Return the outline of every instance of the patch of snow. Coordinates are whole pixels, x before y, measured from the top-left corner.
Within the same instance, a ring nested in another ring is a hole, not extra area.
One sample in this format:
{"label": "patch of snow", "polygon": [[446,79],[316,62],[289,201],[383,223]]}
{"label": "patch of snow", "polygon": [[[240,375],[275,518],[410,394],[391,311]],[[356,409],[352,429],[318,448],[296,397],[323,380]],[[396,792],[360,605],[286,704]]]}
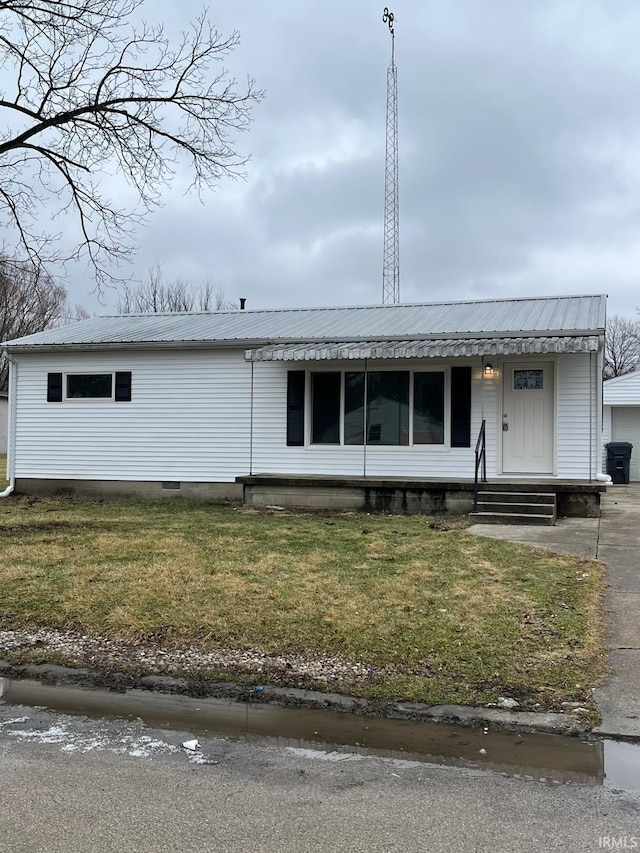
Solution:
{"label": "patch of snow", "polygon": [[[63,725],[55,724],[46,729],[4,729],[3,733],[14,738],[41,744],[61,744],[61,751],[69,753],[74,752],[88,753],[97,750],[137,757],[147,758],[155,754],[169,754],[178,752],[178,748],[161,740],[143,735],[134,736],[129,733],[117,740],[110,736],[106,729],[90,735],[68,731]],[[27,722],[28,718],[25,717],[3,722],[3,726]]]}
{"label": "patch of snow", "polygon": [[361,760],[362,756],[352,753],[343,753],[335,751],[318,750],[307,748],[286,747],[286,752],[295,756],[309,759],[334,762],[352,760]]}

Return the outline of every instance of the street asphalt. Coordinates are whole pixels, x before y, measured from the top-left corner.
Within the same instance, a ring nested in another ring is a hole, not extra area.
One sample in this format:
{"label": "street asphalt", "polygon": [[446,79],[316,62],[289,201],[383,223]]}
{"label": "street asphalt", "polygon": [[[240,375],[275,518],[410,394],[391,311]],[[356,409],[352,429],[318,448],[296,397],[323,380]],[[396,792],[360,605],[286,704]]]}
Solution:
{"label": "street asphalt", "polygon": [[196,738],[195,733],[148,729],[138,722],[98,721],[19,706],[0,705],[0,852],[5,853],[185,853],[273,851],[299,853],[309,851],[471,853],[530,853],[599,851],[640,846],[640,794],[600,785],[563,784],[508,777],[485,770],[471,770],[367,756],[331,753],[273,743],[254,744],[218,738],[202,739],[193,751],[180,745]]}
{"label": "street asphalt", "polygon": [[594,731],[606,736],[640,739],[640,621],[638,617],[640,605],[640,484],[609,486],[602,498],[602,510],[600,519],[559,519],[554,527],[519,525],[474,525],[469,529],[476,534],[517,541],[588,559],[601,559],[608,567],[605,606],[608,628],[611,674],[606,683],[595,691],[594,697],[602,716],[601,726]]}

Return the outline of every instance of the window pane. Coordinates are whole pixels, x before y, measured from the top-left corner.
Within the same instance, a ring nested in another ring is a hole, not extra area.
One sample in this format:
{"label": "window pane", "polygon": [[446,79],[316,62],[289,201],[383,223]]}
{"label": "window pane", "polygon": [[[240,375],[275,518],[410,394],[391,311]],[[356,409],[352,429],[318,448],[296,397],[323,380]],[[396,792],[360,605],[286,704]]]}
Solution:
{"label": "window pane", "polygon": [[444,444],[444,372],[426,372],[414,374],[414,407],[413,440],[414,444]]}
{"label": "window pane", "polygon": [[340,399],[341,373],[313,373],[312,378],[312,443],[340,444],[340,430],[339,426],[340,414]]}
{"label": "window pane", "polygon": [[345,404],[344,427],[344,444],[349,445],[362,445],[364,440],[364,372],[346,372],[345,377]]}
{"label": "window pane", "polygon": [[105,374],[67,375],[67,398],[112,398],[112,373]]}
{"label": "window pane", "polygon": [[529,370],[514,370],[514,390],[543,390],[543,381],[544,371],[541,369],[531,369]]}
{"label": "window pane", "polygon": [[409,371],[386,371],[384,372],[372,372],[367,375],[367,444],[378,445],[409,445]]}

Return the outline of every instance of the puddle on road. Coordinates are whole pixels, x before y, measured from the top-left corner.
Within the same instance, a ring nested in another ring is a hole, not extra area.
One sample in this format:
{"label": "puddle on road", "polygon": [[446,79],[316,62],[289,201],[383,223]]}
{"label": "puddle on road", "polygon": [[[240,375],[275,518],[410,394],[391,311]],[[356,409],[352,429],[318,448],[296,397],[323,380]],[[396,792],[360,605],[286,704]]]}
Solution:
{"label": "puddle on road", "polygon": [[509,775],[563,783],[572,782],[640,790],[640,745],[595,739],[584,740],[555,735],[513,733],[435,723],[365,717],[332,711],[286,708],[265,704],[163,694],[134,689],[121,693],[79,687],[42,684],[36,681],[0,679],[0,704],[40,706],[63,713],[115,719],[140,719],[147,725],[208,735],[334,752],[354,752],[441,764],[487,769]]}

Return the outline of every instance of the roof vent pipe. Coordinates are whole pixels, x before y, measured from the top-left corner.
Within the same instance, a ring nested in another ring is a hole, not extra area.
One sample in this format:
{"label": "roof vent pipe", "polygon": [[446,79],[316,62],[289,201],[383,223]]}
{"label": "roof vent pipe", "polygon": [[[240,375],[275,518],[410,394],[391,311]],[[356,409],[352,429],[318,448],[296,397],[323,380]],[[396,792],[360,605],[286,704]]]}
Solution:
{"label": "roof vent pipe", "polygon": [[246,298],[242,297],[239,300],[240,305],[240,309],[241,311],[245,310]]}

